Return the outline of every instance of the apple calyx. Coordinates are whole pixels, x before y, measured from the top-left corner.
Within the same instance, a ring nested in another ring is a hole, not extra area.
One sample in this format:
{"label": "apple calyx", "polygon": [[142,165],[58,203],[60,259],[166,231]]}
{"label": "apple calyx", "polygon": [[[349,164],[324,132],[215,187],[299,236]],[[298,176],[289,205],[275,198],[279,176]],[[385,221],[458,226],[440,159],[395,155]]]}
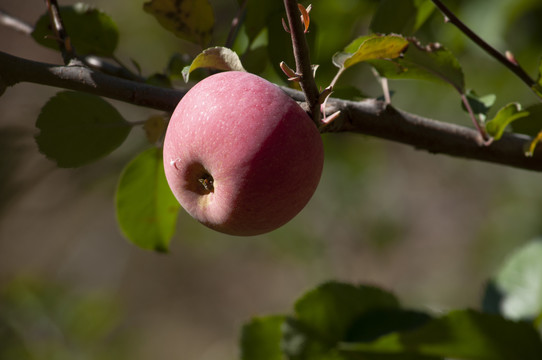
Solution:
{"label": "apple calyx", "polygon": [[198,180],[198,181],[203,187],[207,193],[214,192],[214,188],[213,186],[214,180],[213,178],[210,174],[206,173],[205,172]]}

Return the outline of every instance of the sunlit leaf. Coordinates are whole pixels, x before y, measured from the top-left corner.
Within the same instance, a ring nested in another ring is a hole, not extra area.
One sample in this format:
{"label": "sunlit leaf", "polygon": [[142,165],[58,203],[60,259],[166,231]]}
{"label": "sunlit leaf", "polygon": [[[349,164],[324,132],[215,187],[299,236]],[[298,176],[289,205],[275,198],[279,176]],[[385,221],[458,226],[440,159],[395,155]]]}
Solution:
{"label": "sunlit leaf", "polygon": [[494,118],[486,123],[486,132],[496,140],[500,139],[506,127],[511,123],[516,120],[529,115],[527,111],[522,110],[520,103],[512,103],[507,105],[498,111]]}
{"label": "sunlit leaf", "polygon": [[542,239],[538,239],[525,245],[512,254],[505,262],[496,276],[494,281],[498,288],[502,292],[503,296],[501,306],[501,311],[507,317],[513,319],[534,320],[538,315],[542,313]]}
{"label": "sunlit leaf", "polygon": [[398,332],[383,336],[373,342],[365,343],[344,343],[340,345],[340,349],[353,355],[374,354],[410,354],[472,360],[508,360],[512,359],[535,360],[542,358],[542,340],[532,325],[524,322],[516,322],[494,315],[484,314],[469,310],[454,311],[440,318],[432,320],[418,328],[404,332]]}
{"label": "sunlit leaf", "polygon": [[209,68],[214,70],[235,71],[245,71],[237,54],[229,48],[223,47],[213,47],[205,50],[195,58],[190,66],[187,66],[183,69],[182,74],[185,82],[188,82],[190,73],[195,70],[201,68]]}
{"label": "sunlit leaf", "polygon": [[438,44],[430,44],[427,46],[423,46],[412,40],[411,44],[403,57],[391,61],[381,60],[371,61],[371,64],[374,66],[381,76],[391,79],[410,79],[436,81],[443,81],[453,86],[461,94],[465,93],[464,77],[462,69],[458,61],[450,51]]}
{"label": "sunlit leaf", "polygon": [[123,143],[132,128],[113,106],[98,96],[76,92],[63,91],[51,98],[43,107],[37,119],[36,126],[40,131],[36,138],[39,150],[49,158],[57,163],[58,167],[74,167],[81,166],[101,158],[110,153]]}
{"label": "sunlit leaf", "polygon": [[369,35],[357,39],[345,48],[345,51],[334,55],[333,62],[337,67],[342,67],[347,68],[361,62],[382,59],[394,59],[402,55],[410,43],[400,35]]}
{"label": "sunlit leaf", "polygon": [[121,175],[116,194],[116,209],[118,222],[123,233],[128,240],[143,248],[162,252],[167,251],[170,240],[174,233],[176,221],[180,206],[171,191],[165,177],[161,149],[152,148],[140,154],[126,166]]}
{"label": "sunlit leaf", "polygon": [[214,18],[213,10],[208,0],[152,0],[143,4],[143,7],[145,11],[153,15],[164,28],[172,32],[179,38],[198,44],[205,47],[210,41],[215,21]]}
{"label": "sunlit leaf", "polygon": [[[60,6],[60,14],[68,35],[78,55],[85,55],[90,54],[102,56],[112,56],[118,44],[119,33],[116,25],[110,17],[101,11],[82,3],[78,3],[71,6]],[[32,37],[41,45],[58,50],[58,44],[56,40],[56,36],[53,32],[50,26],[50,18],[48,14],[44,14],[38,20],[32,33]]]}
{"label": "sunlit leaf", "polygon": [[269,316],[267,317],[260,317],[252,319],[249,323],[245,324],[242,329],[240,345],[241,356],[241,360],[251,360],[255,359],[262,360],[282,360],[283,358],[280,344],[282,339],[282,327],[285,319],[284,316]]}

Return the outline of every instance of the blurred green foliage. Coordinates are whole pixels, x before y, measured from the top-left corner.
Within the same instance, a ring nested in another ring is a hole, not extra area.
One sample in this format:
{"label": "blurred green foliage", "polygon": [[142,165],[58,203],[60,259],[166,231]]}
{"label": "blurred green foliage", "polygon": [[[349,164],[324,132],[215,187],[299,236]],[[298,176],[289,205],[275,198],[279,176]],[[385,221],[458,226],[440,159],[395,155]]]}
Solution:
{"label": "blurred green foliage", "polygon": [[108,295],[95,293],[81,294],[57,284],[28,278],[16,278],[0,290],[0,359],[35,360],[56,360],[81,359],[110,360],[126,358],[134,346],[129,341],[128,331],[120,329],[121,312],[119,303]]}

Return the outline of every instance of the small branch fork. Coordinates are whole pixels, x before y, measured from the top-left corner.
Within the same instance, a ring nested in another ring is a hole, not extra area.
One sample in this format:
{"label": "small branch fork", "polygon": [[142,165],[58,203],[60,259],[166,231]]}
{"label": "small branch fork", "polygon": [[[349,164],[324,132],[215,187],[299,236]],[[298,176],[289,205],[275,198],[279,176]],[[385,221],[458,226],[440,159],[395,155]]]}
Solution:
{"label": "small branch fork", "polygon": [[314,79],[313,68],[310,59],[310,54],[308,45],[305,36],[306,28],[300,19],[301,13],[296,0],[284,0],[284,4],[286,12],[289,32],[291,36],[294,55],[296,63],[296,74],[299,78],[300,85],[305,95],[305,99],[307,103],[309,112],[314,122],[319,126],[321,125],[320,118],[321,118],[320,103],[320,93]]}
{"label": "small branch fork", "polygon": [[512,54],[509,53],[503,54],[487,43],[475,33],[465,24],[449,9],[439,0],[432,0],[436,7],[442,12],[446,19],[448,21],[454,25],[477,45],[502,64],[518,76],[529,88],[533,89],[537,84],[535,80],[521,67]]}
{"label": "small branch fork", "polygon": [[71,62],[76,59],[76,52],[66,31],[61,17],[59,8],[58,4],[56,0],[44,0],[49,14],[50,20],[52,27],[55,32],[57,42],[61,51],[64,62],[67,66]]}

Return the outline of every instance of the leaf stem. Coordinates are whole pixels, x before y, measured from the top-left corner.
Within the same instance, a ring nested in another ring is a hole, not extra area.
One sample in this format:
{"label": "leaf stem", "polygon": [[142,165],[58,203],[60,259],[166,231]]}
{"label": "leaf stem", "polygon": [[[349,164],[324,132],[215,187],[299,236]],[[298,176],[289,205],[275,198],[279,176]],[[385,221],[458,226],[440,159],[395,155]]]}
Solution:
{"label": "leaf stem", "polygon": [[284,0],[284,4],[288,21],[288,24],[291,36],[294,55],[296,63],[296,71],[300,76],[300,84],[304,93],[310,115],[317,126],[320,126],[320,119],[321,115],[320,111],[319,94],[320,94],[314,79],[310,58],[309,48],[306,39],[304,26],[300,19],[301,14],[298,6],[296,0]]}
{"label": "leaf stem", "polygon": [[442,12],[446,19],[454,25],[469,38],[491,56],[501,63],[519,77],[531,90],[536,85],[536,81],[530,77],[528,73],[515,61],[511,61],[508,57],[497,50],[481,38],[465,24],[449,9],[439,0],[432,0],[436,7]]}

